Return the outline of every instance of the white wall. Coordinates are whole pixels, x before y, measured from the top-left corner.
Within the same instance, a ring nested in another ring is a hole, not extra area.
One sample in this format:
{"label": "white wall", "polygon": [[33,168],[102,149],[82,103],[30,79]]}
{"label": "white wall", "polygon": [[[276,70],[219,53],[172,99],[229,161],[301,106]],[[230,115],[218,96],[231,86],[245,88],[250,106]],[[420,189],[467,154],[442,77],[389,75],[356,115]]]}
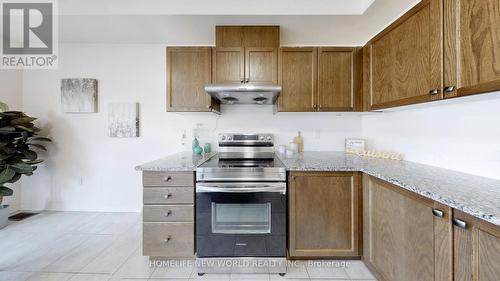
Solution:
{"label": "white wall", "polygon": [[[91,211],[140,211],[142,198],[141,175],[133,169],[136,165],[181,151],[181,135],[184,129],[191,133],[196,124],[202,124],[214,137],[217,132],[269,132],[277,134],[277,143],[289,143],[298,129],[304,132],[306,150],[342,150],[345,137],[358,137],[361,132],[361,119],[359,115],[338,116],[334,114],[283,114],[273,115],[271,106],[260,107],[254,106],[225,107],[221,116],[210,113],[166,113],[165,45],[65,45],[60,50],[59,70],[50,71],[32,71],[24,73],[24,111],[40,118],[44,131],[55,141],[49,150],[48,161],[40,167],[35,175],[23,181],[22,208],[27,209],[74,210]],[[85,77],[99,79],[99,112],[94,114],[66,114],[61,112],[60,89],[60,78]],[[107,105],[111,102],[140,102],[141,137],[128,139],[108,138],[107,133]]]}
{"label": "white wall", "polygon": [[406,160],[413,161],[488,177],[500,179],[500,92],[483,95],[463,98],[447,101],[420,105],[415,107],[400,108],[395,111],[371,114],[362,117],[364,137],[368,139],[370,147],[375,149],[401,152],[405,154]]}
{"label": "white wall", "polygon": [[[158,13],[145,15],[138,11],[132,14],[111,13],[106,9],[98,10],[102,13],[95,14],[82,12],[83,15],[61,16],[59,25],[60,29],[59,39],[65,43],[82,44],[93,43],[108,44],[112,43],[125,44],[153,44],[176,45],[215,45],[215,25],[279,25],[281,30],[281,45],[286,46],[302,45],[323,46],[361,46],[420,0],[376,0],[363,15],[327,16],[271,16],[233,16],[209,15],[203,16],[191,15],[162,15]],[[225,14],[222,10],[220,14]]]}
{"label": "white wall", "polygon": [[[0,101],[5,103],[9,106],[10,110],[22,110],[22,71],[10,70],[0,70]],[[21,195],[20,182],[8,186],[14,190],[14,195],[9,197],[4,197],[3,204],[11,205],[10,211],[14,212],[20,209],[20,199]]]}

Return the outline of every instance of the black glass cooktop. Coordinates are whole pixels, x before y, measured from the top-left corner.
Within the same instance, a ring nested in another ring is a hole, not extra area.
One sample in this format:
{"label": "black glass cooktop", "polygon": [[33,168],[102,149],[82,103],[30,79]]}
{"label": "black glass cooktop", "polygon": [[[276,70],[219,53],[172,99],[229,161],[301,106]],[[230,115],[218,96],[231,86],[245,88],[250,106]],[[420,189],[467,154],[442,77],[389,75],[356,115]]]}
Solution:
{"label": "black glass cooktop", "polygon": [[280,167],[284,167],[283,163],[276,157],[270,158],[253,158],[255,159],[247,158],[241,158],[229,159],[221,158],[218,156],[214,156],[208,161],[204,163],[199,167],[204,168],[246,168],[244,167],[253,168],[267,168]]}

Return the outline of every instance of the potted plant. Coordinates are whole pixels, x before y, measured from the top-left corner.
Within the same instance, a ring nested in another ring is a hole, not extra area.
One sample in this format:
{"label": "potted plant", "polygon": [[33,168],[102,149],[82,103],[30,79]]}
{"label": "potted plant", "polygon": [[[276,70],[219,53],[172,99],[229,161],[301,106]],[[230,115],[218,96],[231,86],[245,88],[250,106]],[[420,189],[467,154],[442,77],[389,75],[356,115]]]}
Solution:
{"label": "potted plant", "polygon": [[28,116],[22,112],[16,111],[8,111],[8,107],[3,103],[0,102],[0,229],[7,225],[9,213],[9,205],[2,205],[3,196],[11,196],[14,191],[5,185],[15,183],[20,179],[22,175],[29,176],[37,169],[36,165],[44,161],[39,159],[36,150],[46,150],[45,146],[41,145],[40,142],[52,141],[47,138],[37,136],[37,132],[41,130],[35,126],[33,121],[37,119]]}

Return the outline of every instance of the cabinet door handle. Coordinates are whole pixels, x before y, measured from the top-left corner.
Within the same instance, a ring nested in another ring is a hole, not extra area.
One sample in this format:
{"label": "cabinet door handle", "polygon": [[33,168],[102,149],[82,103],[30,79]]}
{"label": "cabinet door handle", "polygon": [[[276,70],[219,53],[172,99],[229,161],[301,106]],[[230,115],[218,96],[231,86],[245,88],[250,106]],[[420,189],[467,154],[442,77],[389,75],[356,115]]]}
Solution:
{"label": "cabinet door handle", "polygon": [[444,217],[444,212],[440,210],[436,209],[432,209],[432,211],[433,215],[437,217],[442,218]]}
{"label": "cabinet door handle", "polygon": [[163,181],[164,179],[164,182],[167,182],[173,179],[172,178],[171,176],[167,176],[169,177],[164,177]]}
{"label": "cabinet door handle", "polygon": [[169,193],[163,196],[165,197],[163,198],[168,199],[172,197],[172,195],[173,194]]}
{"label": "cabinet door handle", "polygon": [[166,217],[170,216],[172,213],[172,212],[173,211],[169,210],[163,215]]}
{"label": "cabinet door handle", "polygon": [[458,227],[464,229],[468,228],[467,227],[467,223],[466,222],[459,219],[455,219],[457,218],[453,219],[453,224]]}
{"label": "cabinet door handle", "polygon": [[444,92],[447,93],[451,93],[455,91],[455,86],[448,86],[444,88]]}
{"label": "cabinet door handle", "polygon": [[240,81],[242,84],[245,83],[245,79],[243,78],[241,78]]}
{"label": "cabinet door handle", "polygon": [[440,91],[438,90],[440,89],[434,89],[430,91],[429,94],[433,96],[438,95]]}

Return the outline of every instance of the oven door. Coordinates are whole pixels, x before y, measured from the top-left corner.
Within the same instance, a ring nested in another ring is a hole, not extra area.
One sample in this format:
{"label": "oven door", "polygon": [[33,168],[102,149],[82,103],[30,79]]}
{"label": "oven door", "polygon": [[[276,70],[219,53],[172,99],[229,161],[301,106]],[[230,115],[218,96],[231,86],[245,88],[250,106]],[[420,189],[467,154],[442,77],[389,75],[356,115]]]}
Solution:
{"label": "oven door", "polygon": [[198,257],[284,257],[286,250],[286,183],[282,182],[270,183],[229,183],[198,183],[196,187],[196,221],[197,253]]}

